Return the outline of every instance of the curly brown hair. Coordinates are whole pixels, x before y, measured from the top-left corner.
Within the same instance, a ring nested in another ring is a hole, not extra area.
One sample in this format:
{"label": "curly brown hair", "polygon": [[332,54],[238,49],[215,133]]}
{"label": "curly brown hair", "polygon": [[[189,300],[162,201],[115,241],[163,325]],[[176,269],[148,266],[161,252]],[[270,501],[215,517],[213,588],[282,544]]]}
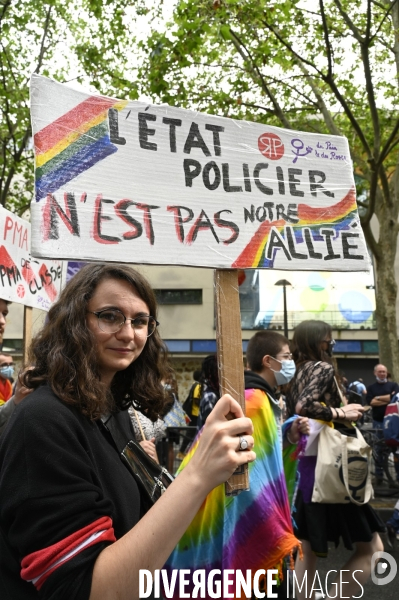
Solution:
{"label": "curly brown hair", "polygon": [[59,299],[50,309],[45,325],[32,342],[29,355],[29,363],[35,367],[23,374],[23,382],[26,387],[35,389],[47,383],[58,397],[66,403],[77,407],[82,414],[94,420],[110,412],[126,408],[132,404],[152,420],[156,420],[163,409],[165,398],[161,381],[170,370],[167,359],[167,350],[157,330],[149,337],[139,357],[126,369],[115,374],[110,390],[100,380],[95,339],[86,323],[87,305],[99,283],[105,279],[121,279],[129,282],[140,297],[147,305],[152,316],[157,319],[157,306],[155,296],[149,283],[138,271],[126,265],[90,264],[82,268],[69,282],[61,293]]}

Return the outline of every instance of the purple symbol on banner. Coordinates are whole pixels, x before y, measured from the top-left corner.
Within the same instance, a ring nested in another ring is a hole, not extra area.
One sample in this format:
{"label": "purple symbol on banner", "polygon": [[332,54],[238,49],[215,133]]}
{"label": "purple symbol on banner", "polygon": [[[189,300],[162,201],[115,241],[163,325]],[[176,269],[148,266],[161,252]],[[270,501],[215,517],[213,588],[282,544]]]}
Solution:
{"label": "purple symbol on banner", "polygon": [[[293,160],[294,165],[299,157],[303,157],[312,152],[312,147],[308,146],[305,149],[305,146],[302,140],[298,138],[295,138],[291,140],[291,144],[295,157]],[[301,151],[304,149],[303,153]]]}

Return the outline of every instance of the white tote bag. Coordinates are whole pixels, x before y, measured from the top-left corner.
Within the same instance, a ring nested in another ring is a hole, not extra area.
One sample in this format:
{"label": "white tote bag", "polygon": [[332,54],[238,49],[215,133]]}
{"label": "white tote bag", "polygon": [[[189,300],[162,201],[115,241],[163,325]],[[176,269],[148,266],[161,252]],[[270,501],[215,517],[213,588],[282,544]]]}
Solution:
{"label": "white tote bag", "polygon": [[368,503],[373,496],[373,489],[371,483],[371,448],[365,441],[360,431],[355,427],[356,437],[346,436],[338,430],[327,426],[323,426],[318,437],[318,446],[314,488],[311,502],[338,504],[351,502],[360,505]]}

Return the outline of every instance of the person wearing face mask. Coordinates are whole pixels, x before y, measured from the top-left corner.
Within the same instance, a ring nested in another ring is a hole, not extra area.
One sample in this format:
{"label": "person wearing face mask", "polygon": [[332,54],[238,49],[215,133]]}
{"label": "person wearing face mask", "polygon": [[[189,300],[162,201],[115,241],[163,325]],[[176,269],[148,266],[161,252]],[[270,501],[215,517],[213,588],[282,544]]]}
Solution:
{"label": "person wearing face mask", "polygon": [[[259,331],[249,341],[246,354],[248,370],[244,370],[246,415],[253,421],[257,460],[249,469],[250,489],[232,497],[226,497],[223,484],[210,493],[166,564],[169,573],[174,569],[206,569],[208,573],[213,569],[232,570],[233,575],[228,579],[233,581],[237,570],[246,573],[249,569],[253,574],[260,569],[283,569],[284,558],[291,555],[298,546],[298,541],[293,534],[285,476],[283,468],[280,416],[281,410],[275,395],[276,386],[286,383],[294,376],[295,368],[286,338],[276,331]],[[297,443],[300,432],[306,432],[307,418],[298,418],[289,429],[289,439],[284,438],[284,445]],[[180,467],[181,472],[185,469],[196,452],[197,438]],[[285,582],[277,587],[278,599],[287,599]],[[179,599],[177,590],[174,599]],[[230,590],[235,589],[232,583]]]}
{"label": "person wearing face mask", "polygon": [[8,354],[4,353],[0,353],[0,405],[8,401],[12,396],[12,386],[10,381],[13,377],[14,373],[14,364],[12,356]]}
{"label": "person wearing face mask", "polygon": [[18,377],[15,385],[13,394],[8,401],[0,405],[0,437],[14,412],[17,405],[33,391],[25,387],[21,381],[22,371]]}
{"label": "person wearing face mask", "polygon": [[[275,417],[277,430],[280,440],[282,439],[281,428],[281,409],[279,401],[275,397],[276,387],[284,386],[292,380],[296,370],[295,363],[290,352],[288,340],[279,333],[272,331],[261,331],[254,335],[249,342],[247,349],[247,363],[248,369],[244,372],[246,399],[250,398],[251,394],[262,392],[264,401],[270,403]],[[288,435],[292,443],[296,444],[299,438],[299,428],[302,422],[299,418],[294,422]],[[288,441],[285,435],[284,444]],[[308,421],[304,418],[303,422]]]}
{"label": "person wearing face mask", "polygon": [[[383,440],[383,421],[387,405],[389,404],[395,394],[399,392],[399,386],[396,382],[388,381],[388,369],[383,364],[377,364],[374,369],[375,382],[367,387],[366,404],[370,405],[372,409],[373,427],[378,438]],[[376,445],[375,452],[376,478],[374,484],[380,486],[383,482],[382,451],[382,446]],[[395,465],[398,483],[399,481],[399,463],[396,462]]]}
{"label": "person wearing face mask", "polygon": [[[385,531],[385,525],[369,504],[359,506],[353,503],[335,504],[312,502],[312,495],[315,478],[316,456],[300,456],[298,468],[299,482],[294,503],[295,533],[302,543],[303,560],[297,560],[295,569],[297,580],[301,582],[306,574],[308,581],[314,581],[317,557],[328,557],[328,542],[334,542],[337,547],[341,539],[348,550],[355,550],[347,563],[342,569],[349,572],[341,588],[341,597],[353,597],[359,591],[359,584],[364,585],[370,575],[372,554],[384,550],[379,534]],[[301,323],[295,329],[292,344],[292,350],[297,369],[290,385],[288,394],[290,410],[300,415],[327,422],[338,429],[345,429],[345,435],[349,434],[345,421],[359,421],[365,409],[361,404],[348,404],[341,406],[341,396],[336,376],[335,362],[332,356],[333,340],[330,324],[316,320],[309,320]],[[306,596],[306,587],[296,594],[297,600],[303,600]],[[356,578],[350,576],[356,572]]]}

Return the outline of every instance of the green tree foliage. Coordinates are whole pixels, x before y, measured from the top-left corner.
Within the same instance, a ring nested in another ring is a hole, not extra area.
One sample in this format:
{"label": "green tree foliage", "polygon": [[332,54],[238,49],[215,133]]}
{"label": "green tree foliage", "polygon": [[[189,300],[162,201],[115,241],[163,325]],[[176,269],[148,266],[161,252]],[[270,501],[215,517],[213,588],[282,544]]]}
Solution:
{"label": "green tree foliage", "polygon": [[29,80],[32,73],[39,73],[63,82],[72,80],[105,94],[114,95],[116,88],[124,97],[137,98],[137,88],[124,78],[124,66],[126,62],[126,51],[134,41],[135,18],[146,12],[144,2],[123,0],[0,0],[0,204],[20,214],[28,208],[33,195],[33,159],[29,107]]}
{"label": "green tree foliage", "polygon": [[398,233],[399,189],[398,149],[399,137],[398,95],[399,57],[399,0],[179,0],[172,20],[163,31],[154,29],[142,46],[147,57],[141,73],[142,90],[156,102],[162,102],[236,118],[257,121],[295,129],[348,136],[359,187],[359,211],[367,242],[375,260],[377,291],[377,319],[381,359],[399,380],[399,357],[396,318],[397,287],[394,269]]}

